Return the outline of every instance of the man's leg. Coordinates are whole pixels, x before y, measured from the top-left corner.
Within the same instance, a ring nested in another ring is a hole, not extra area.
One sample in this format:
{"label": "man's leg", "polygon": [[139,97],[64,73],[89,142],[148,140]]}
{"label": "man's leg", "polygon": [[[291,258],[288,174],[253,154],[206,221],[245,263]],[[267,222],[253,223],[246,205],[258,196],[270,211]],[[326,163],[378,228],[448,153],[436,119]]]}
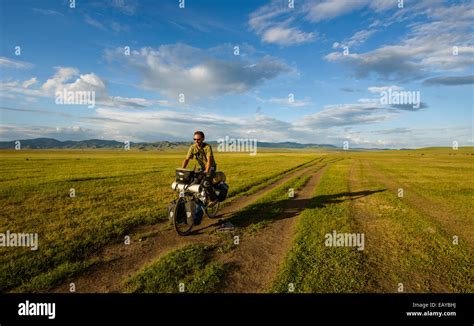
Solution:
{"label": "man's leg", "polygon": [[206,177],[203,183],[203,186],[208,196],[208,197],[211,202],[216,202],[217,200],[217,196],[212,185],[212,181],[214,177],[215,173],[215,168],[213,167],[211,167],[209,172]]}

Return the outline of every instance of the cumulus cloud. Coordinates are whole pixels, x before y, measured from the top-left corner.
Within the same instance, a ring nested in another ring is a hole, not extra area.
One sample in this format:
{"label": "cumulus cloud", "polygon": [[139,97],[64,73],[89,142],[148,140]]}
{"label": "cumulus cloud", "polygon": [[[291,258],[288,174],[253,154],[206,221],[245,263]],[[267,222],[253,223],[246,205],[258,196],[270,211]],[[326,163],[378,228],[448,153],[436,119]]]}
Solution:
{"label": "cumulus cloud", "polygon": [[255,61],[249,61],[244,58],[221,59],[218,55],[216,49],[205,50],[181,44],[163,45],[156,49],[147,47],[132,51],[129,56],[123,55],[123,49],[110,50],[106,51],[106,58],[111,61],[118,61],[140,74],[141,80],[141,86],[146,89],[156,91],[172,99],[176,99],[183,93],[186,99],[194,99],[209,96],[220,96],[230,94],[244,93],[252,88],[291,70],[286,64],[270,56],[264,56]]}
{"label": "cumulus cloud", "polygon": [[77,68],[71,67],[56,67],[54,75],[39,86],[36,76],[22,82],[16,81],[4,82],[0,83],[0,95],[4,97],[14,98],[12,95],[20,97],[27,96],[32,98],[39,97],[55,99],[56,93],[69,92],[94,92],[96,104],[106,106],[117,108],[132,108],[137,109],[149,107],[155,105],[166,106],[170,103],[165,100],[153,100],[141,98],[131,98],[120,96],[110,96],[105,81],[95,73],[81,74]]}
{"label": "cumulus cloud", "polygon": [[98,98],[103,97],[106,92],[106,87],[104,81],[100,77],[93,73],[85,74],[80,74],[78,68],[68,67],[56,67],[56,73],[44,83],[41,87],[45,92],[52,95],[58,92],[62,92],[64,88],[68,91],[95,91]]}

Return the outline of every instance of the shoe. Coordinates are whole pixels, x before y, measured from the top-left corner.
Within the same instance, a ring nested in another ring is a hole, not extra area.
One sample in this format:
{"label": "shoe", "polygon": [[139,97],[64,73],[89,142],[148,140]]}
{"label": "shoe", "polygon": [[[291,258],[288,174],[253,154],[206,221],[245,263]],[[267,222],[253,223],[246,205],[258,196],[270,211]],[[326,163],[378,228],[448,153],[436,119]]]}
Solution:
{"label": "shoe", "polygon": [[213,201],[210,200],[208,204],[207,203],[207,208],[211,208],[215,206],[219,202],[217,199]]}

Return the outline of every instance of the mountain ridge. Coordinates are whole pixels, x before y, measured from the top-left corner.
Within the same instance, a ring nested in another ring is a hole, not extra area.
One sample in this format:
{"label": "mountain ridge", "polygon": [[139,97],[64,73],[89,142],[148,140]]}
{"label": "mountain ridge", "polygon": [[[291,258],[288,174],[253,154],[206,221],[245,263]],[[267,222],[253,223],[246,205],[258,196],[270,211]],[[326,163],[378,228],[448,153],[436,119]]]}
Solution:
{"label": "mountain ridge", "polygon": [[[0,149],[15,149],[16,143],[19,140],[22,149],[92,149],[99,148],[103,149],[124,148],[125,142],[116,141],[116,140],[93,139],[76,141],[70,140],[62,141],[52,138],[36,138],[32,139],[28,139],[9,141],[0,141]],[[189,146],[191,142],[173,141],[157,141],[155,142],[130,142],[130,148],[136,148],[140,150],[163,150]],[[336,148],[336,146],[328,144],[303,144],[295,142],[280,142],[276,143],[272,142],[257,142],[257,147],[268,148]],[[218,141],[210,141],[207,143],[218,146]]]}

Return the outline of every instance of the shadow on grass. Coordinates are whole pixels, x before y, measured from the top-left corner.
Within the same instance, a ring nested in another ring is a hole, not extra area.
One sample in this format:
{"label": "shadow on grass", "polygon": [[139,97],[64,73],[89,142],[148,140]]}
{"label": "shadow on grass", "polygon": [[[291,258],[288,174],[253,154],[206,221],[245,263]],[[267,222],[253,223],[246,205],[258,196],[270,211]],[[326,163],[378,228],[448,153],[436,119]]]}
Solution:
{"label": "shadow on grass", "polygon": [[388,189],[381,189],[379,190],[369,190],[354,192],[344,192],[336,194],[328,195],[321,195],[311,198],[310,201],[311,201],[307,207],[308,208],[323,208],[327,206],[327,205],[340,203],[349,200],[356,200],[361,198],[367,196],[377,193],[386,191]]}
{"label": "shadow on grass", "polygon": [[367,190],[355,192],[344,192],[336,194],[326,195],[321,195],[305,199],[299,199],[297,198],[282,200],[271,203],[260,203],[252,206],[247,209],[242,210],[232,215],[228,218],[220,219],[216,222],[202,228],[197,229],[190,233],[195,235],[199,234],[203,231],[210,228],[219,226],[224,220],[230,222],[238,227],[247,227],[265,220],[271,221],[295,217],[301,213],[304,209],[308,208],[312,209],[317,208],[323,208],[329,205],[336,204],[350,200],[355,200],[377,193],[386,191],[388,189],[382,189],[378,190]]}

